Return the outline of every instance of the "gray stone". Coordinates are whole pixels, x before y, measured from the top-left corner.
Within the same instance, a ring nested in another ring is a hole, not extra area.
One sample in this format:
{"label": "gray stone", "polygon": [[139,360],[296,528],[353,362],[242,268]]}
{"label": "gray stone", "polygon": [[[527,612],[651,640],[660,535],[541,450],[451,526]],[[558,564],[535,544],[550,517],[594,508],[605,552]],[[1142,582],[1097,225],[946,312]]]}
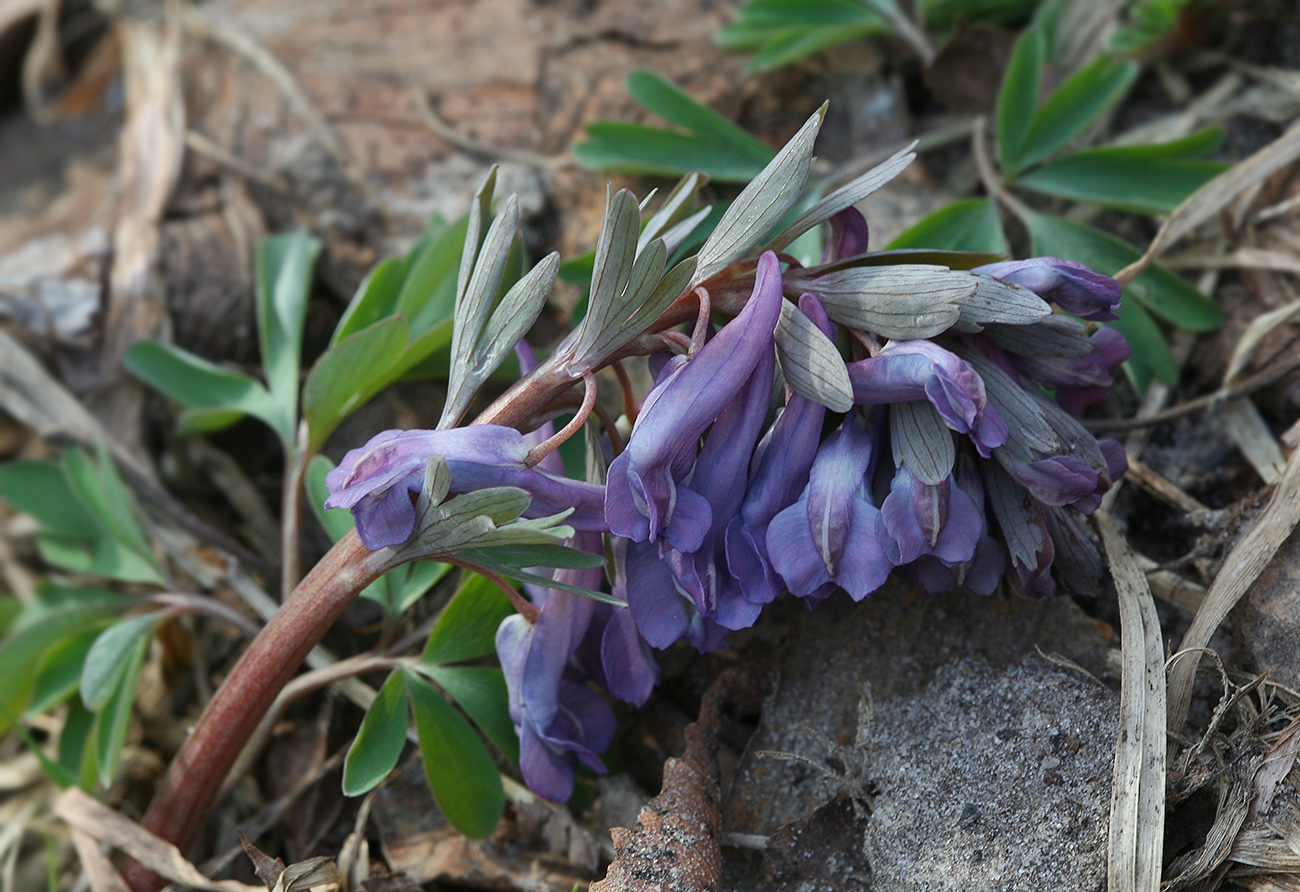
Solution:
{"label": "gray stone", "polygon": [[[730,791],[724,814],[725,831],[770,837],[762,859],[733,849],[724,868],[724,889],[736,892],[850,890],[1087,890],[1105,887],[1104,855],[1117,698],[1110,690],[1077,670],[1063,668],[1038,653],[1059,654],[1099,675],[1113,641],[1069,599],[1033,602],[991,599],[960,593],[929,597],[892,583],[862,605],[835,598],[809,617],[800,607],[778,621],[790,636],[774,660],[778,681]],[[793,839],[815,854],[801,863]]]}

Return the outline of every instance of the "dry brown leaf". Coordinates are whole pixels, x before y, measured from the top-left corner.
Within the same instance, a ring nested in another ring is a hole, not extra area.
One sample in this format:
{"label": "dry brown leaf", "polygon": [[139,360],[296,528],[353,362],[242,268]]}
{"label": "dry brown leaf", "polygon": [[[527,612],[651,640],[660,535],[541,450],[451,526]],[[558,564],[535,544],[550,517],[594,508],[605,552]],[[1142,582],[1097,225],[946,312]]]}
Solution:
{"label": "dry brown leaf", "polygon": [[1129,282],[1182,237],[1223,208],[1238,195],[1256,185],[1281,168],[1300,158],[1300,123],[1292,125],[1281,137],[1243,161],[1235,165],[1200,188],[1179,205],[1162,224],[1143,256],[1116,274],[1115,278],[1124,283]]}
{"label": "dry brown leaf", "polygon": [[1248,817],[1248,821],[1254,821],[1268,811],[1279,786],[1296,764],[1297,756],[1300,752],[1300,717],[1297,717],[1283,730],[1271,749],[1266,755],[1254,780],[1255,796],[1251,803]]}
{"label": "dry brown leaf", "polygon": [[1122,672],[1118,734],[1113,776],[1108,865],[1109,892],[1159,892],[1163,855],[1166,769],[1165,714],[1165,661],[1159,618],[1144,574],[1112,518],[1100,510],[1094,516],[1115,581],[1121,614]]}
{"label": "dry brown leaf", "polygon": [[1253,583],[1300,520],[1300,450],[1293,452],[1277,485],[1270,503],[1258,520],[1227,557],[1181,644],[1181,649],[1194,651],[1175,663],[1169,673],[1168,730],[1177,734],[1185,719],[1190,702],[1194,677],[1200,658],[1199,648],[1206,647],[1212,634]]}
{"label": "dry brown leaf", "polygon": [[257,887],[231,880],[213,881],[203,875],[194,865],[184,858],[175,846],[162,840],[139,825],[94,799],[79,788],[73,787],[63,792],[55,804],[55,814],[71,825],[73,829],[125,852],[149,870],[171,881],[209,892],[265,892]]}
{"label": "dry brown leaf", "polygon": [[681,759],[669,759],[665,765],[662,791],[641,809],[635,829],[613,828],[611,832],[617,854],[604,879],[591,885],[590,892],[709,892],[718,888],[721,870],[719,837],[721,829],[720,798],[717,759],[717,736],[724,696],[736,673],[727,670],[711,686],[703,699],[699,720],[685,729],[687,748]]}

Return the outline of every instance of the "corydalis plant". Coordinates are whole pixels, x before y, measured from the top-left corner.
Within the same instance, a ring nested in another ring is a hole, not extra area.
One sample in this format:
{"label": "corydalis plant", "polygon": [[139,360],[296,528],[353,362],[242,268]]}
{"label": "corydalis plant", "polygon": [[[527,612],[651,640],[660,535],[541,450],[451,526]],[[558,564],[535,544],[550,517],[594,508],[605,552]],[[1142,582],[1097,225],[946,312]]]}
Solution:
{"label": "corydalis plant", "polygon": [[[346,536],[306,578],[236,666],[178,757],[146,819],[147,827],[183,844],[196,829],[248,728],[359,589],[396,562],[433,558],[473,568],[500,582],[517,608],[497,638],[526,782],[547,795],[564,798],[577,761],[593,767],[610,738],[607,712],[588,694],[593,683],[631,702],[643,702],[656,678],[646,643],[662,647],[684,637],[702,649],[719,646],[728,631],[748,626],[782,589],[817,603],[838,587],[864,598],[897,567],[927,591],[962,586],[989,593],[1000,581],[1029,596],[1091,585],[1098,556],[1077,520],[1122,470],[1121,452],[1095,441],[1055,401],[1048,384],[1078,403],[1100,396],[1124,350],[1049,305],[1068,293],[1074,311],[1097,317],[1114,309],[1119,288],[1066,262],[1041,258],[1013,271],[979,267],[1000,257],[941,252],[867,252],[866,223],[852,207],[900,172],[914,156],[908,150],[816,203],[780,230],[804,189],[822,116],[820,110],[730,206],[695,254],[669,267],[668,258],[700,219],[690,181],[642,224],[643,205],[626,192],[611,194],[597,249],[587,316],[565,340],[464,428],[457,421],[504,356],[525,334],[546,296],[553,266],[547,261],[503,296],[494,284],[513,219],[506,209],[488,226],[491,180],[472,207],[454,317],[467,328],[453,340],[454,400],[436,431],[385,432],[348,456],[330,479],[330,504],[352,508],[360,536]],[[551,454],[594,415],[584,481],[565,478]],[[832,238],[824,263],[804,269],[782,252],[797,237],[829,220]],[[618,377],[630,436],[598,405],[596,372],[610,366]],[[648,356],[655,384],[648,394],[634,394],[622,362]],[[577,545],[604,568],[547,553],[560,539]],[[557,434],[547,425],[565,411],[575,415]],[[595,609],[560,592],[608,601]],[[507,578],[537,586],[520,594]],[[543,557],[560,571],[533,570]]]}

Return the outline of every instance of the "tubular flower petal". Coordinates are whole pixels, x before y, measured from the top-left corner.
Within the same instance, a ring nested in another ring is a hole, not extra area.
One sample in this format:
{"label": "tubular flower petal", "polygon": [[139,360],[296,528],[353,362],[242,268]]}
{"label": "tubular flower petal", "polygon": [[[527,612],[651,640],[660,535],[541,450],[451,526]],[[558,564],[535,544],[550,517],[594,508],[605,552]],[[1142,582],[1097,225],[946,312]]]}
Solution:
{"label": "tubular flower petal", "polygon": [[[535,592],[542,603],[537,620],[531,624],[519,613],[506,618],[497,631],[496,647],[507,686],[509,712],[521,745],[520,768],[529,787],[547,798],[565,802],[572,794],[575,760],[602,774],[605,768],[598,755],[610,746],[615,729],[615,717],[606,702],[585,684],[586,678],[574,657],[602,607],[593,600],[567,591],[555,589]],[[587,587],[599,587],[603,570],[598,568],[554,571],[557,580]],[[598,548],[600,540],[580,537],[579,545]]]}
{"label": "tubular flower petal", "polygon": [[580,530],[604,530],[604,487],[568,480],[525,466],[530,441],[515,429],[490,424],[441,431],[415,430],[382,432],[358,449],[351,450],[325,478],[329,494],[324,507],[351,509],[363,545],[372,550],[404,543],[412,534],[416,518],[411,496],[420,491],[428,458],[436,454],[446,458],[453,492],[466,492],[493,486],[517,486],[534,495],[525,517],[539,517],[574,508],[566,523]]}
{"label": "tubular flower petal", "polygon": [[712,521],[705,501],[678,487],[692,467],[699,438],[737,396],[761,359],[774,351],[773,335],[783,299],[781,273],[777,257],[769,251],[759,259],[753,293],[746,306],[689,360],[666,371],[646,400],[623,453],[610,464],[607,483],[606,515],[611,532],[638,541],[656,541],[665,536],[673,547],[689,552],[698,549]]}
{"label": "tubular flower petal", "polygon": [[960,434],[968,434],[982,455],[1005,442],[1007,435],[1007,423],[996,409],[988,404],[984,381],[970,364],[945,348],[926,340],[892,341],[876,356],[847,364],[856,402],[863,405],[889,404],[924,399],[930,402],[950,428]]}
{"label": "tubular flower petal", "polygon": [[1082,263],[1049,257],[1040,257],[1019,261],[1007,261],[978,267],[973,270],[1031,290],[1044,299],[1058,304],[1062,309],[1091,321],[1110,321],[1116,319],[1121,297],[1121,287],[1114,279],[1094,272]]}
{"label": "tubular flower petal", "polygon": [[767,547],[773,565],[793,594],[802,597],[820,598],[829,582],[846,590],[854,600],[861,600],[883,584],[893,566],[877,539],[878,510],[870,498],[869,479],[875,456],[874,432],[859,412],[848,415],[840,428],[823,443],[812,466],[809,482],[797,502],[775,516],[767,529]]}

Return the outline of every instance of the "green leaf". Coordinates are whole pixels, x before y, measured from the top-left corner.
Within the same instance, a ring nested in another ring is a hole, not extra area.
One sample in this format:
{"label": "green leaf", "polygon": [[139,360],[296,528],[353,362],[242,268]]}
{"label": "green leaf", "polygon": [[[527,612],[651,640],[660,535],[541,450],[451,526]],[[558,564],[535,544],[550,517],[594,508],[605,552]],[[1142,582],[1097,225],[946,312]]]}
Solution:
{"label": "green leaf", "polygon": [[435,681],[461,706],[474,722],[499,749],[517,765],[519,758],[519,743],[508,709],[508,693],[502,670],[494,667],[463,667],[419,666],[420,670]]}
{"label": "green leaf", "polygon": [[83,703],[92,710],[101,710],[120,685],[123,675],[131,664],[136,650],[142,641],[147,642],[159,620],[163,618],[160,613],[124,618],[103,631],[95,641],[86,657],[81,674],[81,690]]}
{"label": "green leaf", "polygon": [[[1034,253],[1079,260],[1099,272],[1111,275],[1138,258],[1141,253],[1127,243],[1087,225],[1059,218],[1034,213],[1026,221],[1034,246]],[[1125,288],[1125,294],[1139,301],[1148,310],[1176,326],[1195,332],[1213,331],[1222,323],[1222,311],[1213,301],[1179,277],[1163,267],[1153,264]]]}
{"label": "green leaf", "polygon": [[599,121],[585,126],[586,141],[573,146],[573,155],[583,165],[594,170],[616,170],[624,173],[648,176],[675,177],[694,171],[703,172],[716,182],[729,183],[747,183],[761,171],[765,162],[735,153],[730,146],[709,143],[692,136],[633,122]]}
{"label": "green leaf", "polygon": [[390,571],[394,581],[394,590],[390,599],[393,613],[400,616],[436,584],[443,579],[452,568],[449,564],[427,560],[405,565],[401,569],[405,571],[404,576],[400,576],[394,571]]}
{"label": "green leaf", "polygon": [[94,732],[96,763],[100,777],[106,786],[111,784],[118,766],[129,726],[138,679],[148,647],[149,639],[144,637],[137,639],[110,697],[98,714]]}
{"label": "green leaf", "polygon": [[103,533],[89,539],[58,533],[39,533],[36,539],[39,552],[47,563],[78,573],[126,582],[159,584],[160,580],[158,568],[151,558],[145,558]]}
{"label": "green leaf", "polygon": [[[184,350],[158,341],[144,340],[136,343],[125,353],[124,362],[129,372],[140,380],[191,412],[182,413],[181,424],[188,426],[186,416],[195,411],[203,413],[222,412],[233,422],[246,414],[259,418],[283,437],[286,425],[269,391],[258,381],[246,375],[221,368]],[[205,430],[216,430],[210,425],[206,425]]]}
{"label": "green leaf", "polygon": [[633,99],[669,123],[679,126],[704,140],[730,147],[735,153],[747,156],[761,167],[776,154],[767,145],[706,106],[697,101],[675,84],[652,70],[643,68],[631,71],[626,78],[626,88]]}
{"label": "green leaf", "polygon": [[83,450],[74,447],[64,451],[62,458],[65,476],[78,498],[91,514],[104,532],[149,563],[154,563],[154,556],[135,515],[130,497],[105,447],[100,443],[97,448],[97,462],[93,462]]}
{"label": "green leaf", "polygon": [[451,824],[471,838],[485,838],[493,832],[504,810],[504,794],[497,769],[482,742],[467,720],[428,683],[409,672],[407,682],[428,782],[439,807]]}
{"label": "green leaf", "polygon": [[606,593],[600,592],[552,579],[548,577],[532,573],[499,559],[497,552],[510,552],[505,548],[493,548],[471,549],[466,548],[456,553],[459,558],[470,564],[515,580],[548,588],[569,592],[625,609],[626,603]]}
{"label": "green leaf", "polygon": [[319,241],[301,232],[266,237],[258,244],[255,268],[256,304],[262,360],[268,387],[282,418],[287,419],[289,435],[284,442],[292,442],[296,422],[304,320],[315,261],[321,247]]}
{"label": "green leaf", "polygon": [[605,564],[605,557],[563,546],[541,544],[537,545],[518,545],[502,550],[503,560],[526,567],[541,566],[568,569],[594,568]]}
{"label": "green leaf", "polygon": [[[60,609],[15,629],[9,638],[0,644],[0,705],[12,715],[21,715],[27,708],[33,695],[47,653],[62,641],[74,638],[105,621],[113,612],[105,607],[91,606]],[[9,719],[0,716],[0,735],[6,733],[11,726]]]}
{"label": "green leaf", "polygon": [[[0,704],[0,715],[9,720],[27,747],[35,756],[48,777],[61,789],[66,789],[77,784],[77,777],[58,763],[50,759],[42,747],[25,727],[11,714],[6,713],[4,707]],[[51,884],[51,890],[57,890],[57,884]]]}
{"label": "green leaf", "polygon": [[1105,111],[1123,98],[1137,77],[1139,66],[1133,61],[1120,61],[1107,57],[1099,57],[1081,68],[1052,94],[1034,116],[1031,126],[1020,145],[1014,164],[1007,168],[1007,174],[1014,174],[1045,159],[1075,139]]}
{"label": "green leaf", "polygon": [[78,689],[86,657],[93,643],[99,637],[100,629],[91,629],[81,634],[61,640],[48,650],[44,658],[33,694],[26,711],[33,714],[42,713],[62,703]]}
{"label": "green leaf", "polygon": [[356,736],[345,758],[342,782],[343,793],[348,796],[357,796],[373,788],[388,775],[397,764],[405,744],[408,722],[406,672],[400,669],[392,672],[367,711]]}
{"label": "green leaf", "polygon": [[69,703],[67,713],[58,739],[57,761],[67,776],[71,777],[85,789],[93,788],[98,778],[91,749],[89,745],[96,718],[95,714],[87,709],[76,699]]}
{"label": "green leaf", "polygon": [[425,666],[441,665],[475,659],[494,652],[496,631],[503,619],[515,612],[509,600],[494,584],[479,574],[467,572],[459,589],[439,618],[418,661]]}
{"label": "green leaf", "polygon": [[991,197],[957,201],[927,216],[892,241],[888,246],[888,250],[907,249],[935,249],[1002,254],[1007,252],[1006,238],[999,218],[996,201]]}
{"label": "green leaf", "polygon": [[1194,191],[1226,169],[1228,165],[1216,162],[1161,158],[1143,152],[1144,147],[1107,147],[1081,151],[1042,166],[1021,176],[1017,182],[1020,186],[1065,199],[1137,214],[1168,214]]}
{"label": "green leaf", "polygon": [[1007,67],[999,93],[996,113],[997,147],[999,162],[1003,170],[1009,173],[1019,169],[1020,163],[1038,104],[1041,74],[1045,53],[1044,38],[1039,29],[1031,28],[1021,34],[1015,45]]}
{"label": "green leaf", "polygon": [[307,378],[303,395],[303,416],[309,428],[307,450],[316,453],[342,420],[349,416],[400,375],[410,331],[405,319],[397,316],[389,316],[347,337],[330,347],[315,364]]}
{"label": "green leaf", "polygon": [[62,467],[54,461],[17,461],[0,464],[0,495],[15,509],[34,518],[49,530],[75,537],[89,539],[102,534],[99,525],[78,499],[66,478]]}
{"label": "green leaf", "polygon": [[315,515],[330,536],[332,540],[337,541],[353,528],[354,522],[350,511],[342,508],[326,509],[322,506],[329,493],[325,481],[326,476],[334,467],[333,462],[321,455],[315,455],[308,465],[305,481],[305,487],[309,503]]}
{"label": "green leaf", "polygon": [[392,315],[402,286],[406,278],[410,258],[386,258],[377,264],[362,281],[336,327],[330,342],[331,347],[348,337]]}
{"label": "green leaf", "polygon": [[417,338],[434,327],[449,322],[453,316],[459,267],[467,236],[468,218],[462,217],[446,227],[409,258],[409,268],[392,312],[407,319],[413,333]]}

